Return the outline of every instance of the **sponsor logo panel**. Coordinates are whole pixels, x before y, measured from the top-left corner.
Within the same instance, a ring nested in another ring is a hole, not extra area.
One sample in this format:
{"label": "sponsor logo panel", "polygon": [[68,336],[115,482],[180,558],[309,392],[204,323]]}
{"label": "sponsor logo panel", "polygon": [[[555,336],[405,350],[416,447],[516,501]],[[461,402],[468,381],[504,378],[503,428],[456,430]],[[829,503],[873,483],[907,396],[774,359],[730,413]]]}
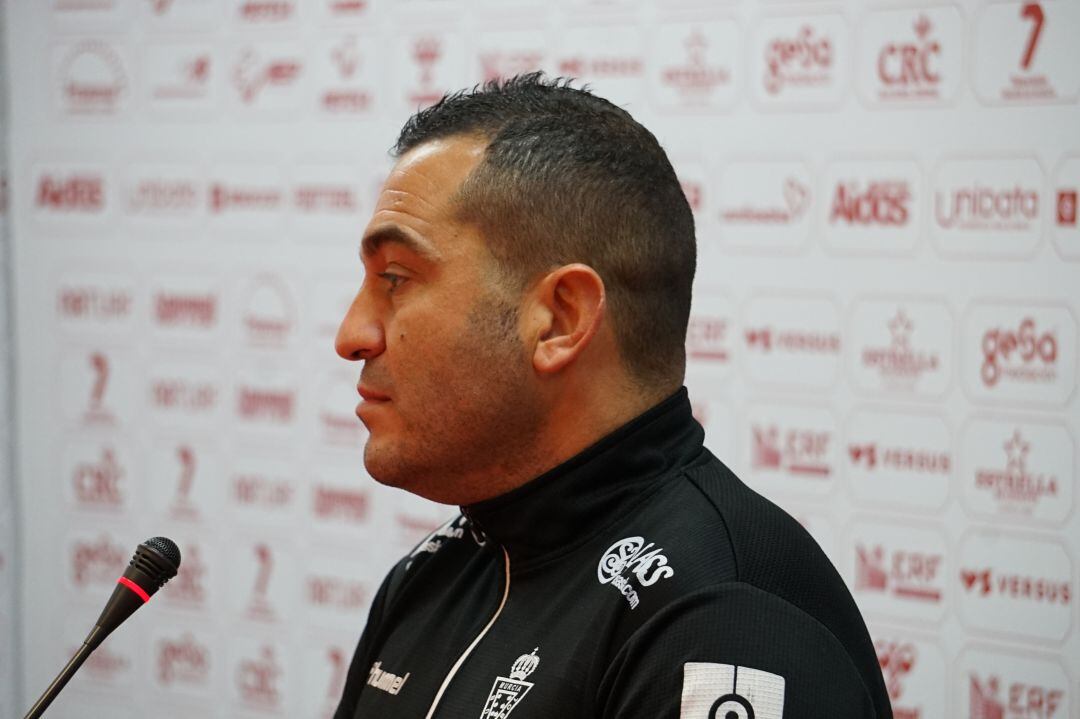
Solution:
{"label": "sponsor logo panel", "polygon": [[943,396],[951,386],[953,375],[953,348],[954,326],[951,311],[944,302],[911,298],[857,299],[851,314],[851,350],[848,354],[848,366],[854,386],[869,393],[903,396],[933,398]]}
{"label": "sponsor logo panel", "polygon": [[1069,156],[1060,162],[1055,170],[1051,199],[1053,203],[1051,218],[1052,234],[1056,248],[1061,255],[1070,260],[1080,259],[1080,222],[1078,204],[1080,197],[1080,156]]}
{"label": "sponsor logo panel", "polygon": [[114,202],[112,186],[107,168],[100,164],[61,162],[35,164],[31,172],[32,202],[34,217],[44,223],[70,224],[83,223],[100,223],[111,216]]}
{"label": "sponsor logo panel", "polygon": [[480,81],[485,82],[499,78],[504,78],[550,67],[549,49],[551,44],[545,32],[537,30],[513,30],[509,31],[482,31],[477,37],[475,55],[475,75]]}
{"label": "sponsor logo panel", "polygon": [[290,659],[294,653],[281,643],[252,637],[238,637],[230,642],[230,667],[226,675],[230,682],[230,696],[235,708],[255,713],[291,716],[292,698],[290,690],[293,686],[292,674],[295,670]]}
{"label": "sponsor logo panel", "polygon": [[643,100],[643,89],[647,73],[645,48],[641,31],[635,26],[616,24],[603,27],[599,33],[597,27],[573,27],[565,31],[560,38],[561,43],[555,63],[555,71],[558,75],[575,77],[592,86],[596,93],[621,106],[640,107]]}
{"label": "sponsor logo panel", "polygon": [[654,103],[663,110],[674,112],[719,112],[729,109],[737,102],[739,89],[736,75],[741,49],[741,34],[739,24],[733,20],[699,23],[666,23],[659,26],[652,38],[649,80]]}
{"label": "sponsor logo panel", "polygon": [[376,6],[376,0],[317,0],[308,4],[313,6],[318,17],[325,23],[337,27],[363,24],[371,19]]}
{"label": "sponsor logo panel", "polygon": [[875,160],[871,161],[848,161],[831,163],[827,170],[825,186],[829,190],[828,204],[822,203],[824,215],[824,242],[829,249],[842,253],[896,255],[912,254],[917,244],[921,225],[920,209],[922,202],[922,178],[919,166],[915,161],[898,160],[890,161]]}
{"label": "sponsor logo panel", "polygon": [[290,546],[282,539],[263,539],[239,540],[233,544],[230,566],[236,569],[230,573],[231,606],[237,617],[255,622],[277,624],[295,615],[300,574],[295,557],[290,549],[295,550],[295,542]]}
{"label": "sponsor logo panel", "polygon": [[138,163],[125,167],[120,200],[120,209],[129,220],[157,228],[162,227],[162,223],[189,223],[204,217],[207,205],[205,178],[195,166],[163,163],[148,164]]}
{"label": "sponsor logo panel", "polygon": [[232,516],[248,525],[263,525],[272,524],[278,526],[295,525],[301,500],[298,496],[301,486],[294,468],[288,463],[279,459],[252,455],[238,458],[226,477],[228,501]]}
{"label": "sponsor logo panel", "polygon": [[1080,6],[1069,2],[994,2],[983,5],[976,16],[974,33],[973,84],[976,96],[987,104],[1024,104],[1074,101],[1080,93],[1080,65],[1075,60],[1075,30],[1080,24]]}
{"label": "sponsor logo panel", "polygon": [[131,64],[125,48],[98,39],[89,39],[74,43],[57,45],[52,50],[53,99],[54,107],[61,117],[73,119],[100,118],[117,118],[127,111],[131,103],[132,87]]}
{"label": "sponsor logo panel", "polygon": [[855,521],[851,528],[844,576],[862,611],[867,614],[912,622],[940,622],[944,616],[951,582],[950,565],[946,553],[947,541],[941,528],[878,520],[864,520]]}
{"label": "sponsor logo panel", "polygon": [[216,665],[221,661],[218,639],[211,632],[198,628],[168,626],[152,630],[150,640],[152,663],[150,674],[152,686],[159,690],[184,696],[210,698],[217,693],[217,677],[223,674]]}
{"label": "sponsor logo panel", "polygon": [[961,371],[965,387],[973,398],[980,400],[1063,405],[1068,401],[1074,390],[1077,359],[1077,332],[1075,319],[1069,310],[1062,306],[982,302],[974,305],[968,312],[962,336]]}
{"label": "sponsor logo panel", "polygon": [[267,364],[243,370],[236,375],[233,385],[233,415],[239,428],[246,431],[284,435],[294,428],[301,413],[299,406],[299,390],[295,376],[285,370],[275,368]]}
{"label": "sponsor logo panel", "polygon": [[119,0],[49,0],[48,9],[54,26],[60,31],[84,33],[89,32],[110,32],[122,29],[129,20],[130,5]]}
{"label": "sponsor logo panel", "polygon": [[114,336],[130,332],[134,323],[136,300],[134,283],[130,277],[113,272],[70,269],[62,269],[55,291],[55,308],[58,324],[62,331],[75,335]]}
{"label": "sponsor logo panel", "polygon": [[689,365],[697,375],[714,380],[725,380],[730,376],[738,338],[735,323],[735,304],[727,294],[699,291],[695,295],[687,331],[687,357]]}
{"label": "sponsor logo panel", "polygon": [[151,274],[149,308],[151,333],[155,340],[189,346],[193,343],[206,343],[217,338],[221,324],[222,302],[220,282],[213,271],[208,269],[178,272],[169,266]]}
{"label": "sponsor logo panel", "polygon": [[316,705],[316,719],[332,719],[343,692],[349,666],[355,647],[332,636],[328,636],[315,641],[305,643],[302,656],[303,660],[304,684],[305,696]]}
{"label": "sponsor logo panel", "polygon": [[223,230],[246,230],[267,231],[280,230],[288,194],[282,173],[276,166],[261,164],[245,164],[218,165],[212,169],[207,195],[207,211],[213,227]]}
{"label": "sponsor logo panel", "polygon": [[755,402],[746,410],[740,424],[737,445],[741,448],[743,463],[740,475],[748,480],[756,490],[770,497],[780,494],[803,496],[824,497],[833,491],[841,457],[836,420],[830,409],[821,406],[779,405]]}
{"label": "sponsor logo panel", "polygon": [[839,13],[801,16],[765,18],[756,29],[751,40],[750,84],[753,99],[761,107],[767,109],[824,109],[838,105],[847,91],[848,77],[848,29],[845,19]]}
{"label": "sponsor logo panel", "polygon": [[288,349],[295,339],[298,309],[295,289],[286,274],[278,272],[264,272],[239,280],[237,330],[251,348]]}
{"label": "sponsor logo panel", "polygon": [[153,31],[172,32],[193,32],[210,30],[219,25],[222,19],[221,12],[224,4],[213,0],[146,0],[139,4],[141,11],[140,24]]}
{"label": "sponsor logo panel", "polygon": [[368,435],[365,427],[356,414],[356,406],[358,401],[356,373],[338,369],[327,373],[320,384],[318,394],[320,400],[317,410],[317,423],[319,440],[328,447],[339,447],[349,449],[357,449],[364,446]]}
{"label": "sponsor logo panel", "polygon": [[[157,512],[171,520],[204,524],[217,517],[225,502],[225,485],[219,478],[224,476],[220,452],[214,443],[203,438],[184,435],[167,435],[156,438],[150,445],[149,463],[158,473],[156,481],[149,483],[152,505]],[[188,563],[186,551],[181,553],[184,559],[182,567]]]}
{"label": "sponsor logo panel", "polygon": [[354,627],[364,620],[376,590],[367,583],[365,568],[362,563],[337,559],[317,554],[304,563],[303,573],[299,578],[303,605],[310,620],[324,626],[339,626],[344,629]]}
{"label": "sponsor logo panel", "polygon": [[762,252],[799,252],[809,238],[811,217],[810,209],[813,196],[813,181],[806,163],[795,160],[733,160],[721,163],[720,175],[717,183],[718,193],[716,216],[722,244],[726,249]]}
{"label": "sponsor logo panel", "polygon": [[[121,538],[106,530],[93,531],[77,531],[69,534],[65,542],[65,585],[73,592],[73,596],[92,598],[97,602],[101,596],[109,596],[118,578],[122,575],[132,556],[132,550],[124,544]],[[84,640],[86,630],[84,626],[78,641]]]}
{"label": "sponsor logo panel", "polygon": [[950,431],[944,420],[935,416],[893,412],[858,410],[851,414],[847,424],[846,463],[849,482],[854,496],[868,503],[914,510],[940,510],[947,502],[955,462]]}
{"label": "sponsor logo panel", "polygon": [[462,38],[457,33],[432,31],[421,33],[403,34],[396,38],[394,53],[397,76],[394,84],[397,106],[401,112],[413,113],[419,108],[434,104],[446,93],[459,87],[466,68],[466,57]]}
{"label": "sponsor logo panel", "polygon": [[812,389],[825,389],[834,385],[839,372],[842,347],[839,311],[834,300],[823,296],[765,295],[749,299],[743,310],[742,344],[743,370],[751,380],[762,384]]}
{"label": "sponsor logo panel", "polygon": [[135,416],[136,402],[135,392],[136,382],[134,360],[127,351],[117,348],[102,349],[94,348],[72,348],[60,359],[59,382],[56,389],[61,414],[68,422],[86,427],[112,427],[121,424],[128,418]]}
{"label": "sponsor logo panel", "polygon": [[383,92],[377,59],[382,53],[377,39],[371,36],[354,34],[325,37],[316,47],[312,67],[312,79],[316,95],[315,100],[317,111],[321,117],[330,118],[352,119],[371,116],[377,108],[377,102]]}
{"label": "sponsor logo panel", "polygon": [[211,607],[216,605],[218,586],[218,572],[214,563],[217,555],[214,547],[209,545],[204,539],[181,538],[178,542],[183,559],[178,574],[168,583],[168,592],[162,595],[165,604],[171,608],[203,614]]}
{"label": "sponsor logo panel", "polygon": [[955,159],[942,161],[937,167],[934,178],[932,232],[939,251],[946,257],[964,258],[1017,259],[1030,256],[1038,246],[1042,235],[1042,213],[1040,199],[1044,181],[1042,169],[1034,158],[1000,158],[996,159]]}
{"label": "sponsor logo panel", "polygon": [[962,712],[961,716],[973,719],[998,717],[1002,719],[1064,719],[1070,715],[1070,682],[1060,663],[1051,657],[1022,651],[984,647],[968,647],[958,658],[954,685],[956,706]]}
{"label": "sponsor logo panel", "polygon": [[142,78],[143,103],[155,116],[172,121],[180,119],[206,119],[218,109],[218,90],[223,72],[214,45],[207,43],[153,43],[145,49],[140,70]]}
{"label": "sponsor logo panel", "polygon": [[1071,627],[1076,583],[1071,559],[1062,545],[1054,541],[987,530],[971,531],[961,540],[958,572],[959,616],[964,625],[976,631],[1037,641],[1060,642],[1068,636]]}
{"label": "sponsor logo panel", "polygon": [[146,400],[149,416],[161,425],[198,427],[215,426],[221,417],[224,391],[220,370],[215,366],[201,362],[179,362],[173,359],[162,359],[148,364],[149,374],[146,384]]}
{"label": "sponsor logo panel", "polygon": [[1061,524],[1072,512],[1075,459],[1075,444],[1065,425],[1024,419],[995,418],[975,418],[965,427],[960,446],[960,477],[964,502],[973,513],[996,520],[1030,522],[1042,527],[1048,523]]}
{"label": "sponsor logo panel", "polygon": [[874,646],[890,700],[895,719],[921,719],[933,715],[946,705],[946,688],[947,666],[943,652],[937,644],[931,641],[912,636],[909,630],[878,630],[873,632]]}
{"label": "sponsor logo panel", "polygon": [[68,440],[61,455],[60,472],[69,506],[77,512],[102,512],[115,514],[125,512],[135,506],[134,488],[138,483],[139,468],[136,463],[134,453],[128,443],[116,441],[98,441],[85,436],[75,436]]}
{"label": "sponsor logo panel", "polygon": [[375,520],[373,494],[362,481],[358,481],[356,467],[351,467],[347,470],[343,467],[337,471],[319,470],[317,474],[310,479],[310,511],[318,529],[363,528],[372,525]]}
{"label": "sponsor logo panel", "polygon": [[297,23],[299,12],[299,0],[232,0],[232,13],[234,22],[239,26],[248,27],[270,28],[291,27]]}
{"label": "sponsor logo panel", "polygon": [[307,82],[305,75],[306,70],[303,53],[295,44],[276,42],[264,42],[249,44],[242,44],[231,55],[226,66],[228,93],[232,110],[247,115],[264,115],[272,117],[292,117],[300,107],[301,97]]}
{"label": "sponsor logo panel", "polygon": [[360,162],[354,164],[300,165],[290,169],[291,194],[290,199],[292,223],[302,239],[325,236],[337,240],[346,237],[351,238],[366,221],[366,215],[369,211],[365,206],[367,198],[364,183],[357,168]]}
{"label": "sponsor logo panel", "polygon": [[859,38],[859,60],[856,66],[856,82],[862,98],[869,104],[884,107],[935,105],[950,103],[955,97],[962,78],[964,59],[964,21],[957,7],[944,6],[874,11],[866,15]]}

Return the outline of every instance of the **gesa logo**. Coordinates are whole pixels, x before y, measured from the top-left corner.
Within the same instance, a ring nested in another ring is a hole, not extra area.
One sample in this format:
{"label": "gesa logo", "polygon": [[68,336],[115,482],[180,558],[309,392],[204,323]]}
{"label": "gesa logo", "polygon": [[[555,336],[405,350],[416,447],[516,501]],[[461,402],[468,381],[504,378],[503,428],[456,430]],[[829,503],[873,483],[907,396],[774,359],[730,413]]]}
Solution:
{"label": "gesa logo", "polygon": [[[1053,373],[1049,366],[1056,364],[1058,349],[1057,336],[1048,330],[1039,335],[1033,318],[1025,317],[1017,330],[994,328],[987,330],[983,336],[982,351],[984,359],[980,374],[985,385],[989,387],[996,385],[1003,373],[1015,379],[1040,381],[1048,373]],[[1039,364],[1046,366],[1040,369]]]}
{"label": "gesa logo", "polygon": [[641,603],[638,593],[625,574],[629,573],[633,575],[641,586],[651,586],[659,581],[674,576],[674,569],[668,566],[668,561],[661,548],[655,546],[652,542],[647,543],[642,536],[626,537],[610,546],[602,557],[597,568],[598,581],[602,584],[610,584],[622,593],[633,610]]}

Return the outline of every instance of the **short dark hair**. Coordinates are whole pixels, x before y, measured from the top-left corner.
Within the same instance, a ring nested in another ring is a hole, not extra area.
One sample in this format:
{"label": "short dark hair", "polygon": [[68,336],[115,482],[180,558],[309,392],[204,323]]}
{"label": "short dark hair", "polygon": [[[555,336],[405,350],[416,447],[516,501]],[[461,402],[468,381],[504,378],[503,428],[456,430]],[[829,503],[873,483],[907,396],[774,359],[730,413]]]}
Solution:
{"label": "short dark hair", "polygon": [[604,280],[614,332],[625,367],[642,386],[684,378],[685,343],[696,257],[693,215],[670,161],[655,137],[626,111],[563,78],[550,79],[538,72],[485,83],[447,96],[412,116],[403,127],[393,151],[397,157],[428,141],[459,135],[477,135],[488,140],[484,159],[465,181],[457,197],[460,219],[477,225],[500,269],[520,288],[531,278],[554,267],[579,261],[592,267]]}

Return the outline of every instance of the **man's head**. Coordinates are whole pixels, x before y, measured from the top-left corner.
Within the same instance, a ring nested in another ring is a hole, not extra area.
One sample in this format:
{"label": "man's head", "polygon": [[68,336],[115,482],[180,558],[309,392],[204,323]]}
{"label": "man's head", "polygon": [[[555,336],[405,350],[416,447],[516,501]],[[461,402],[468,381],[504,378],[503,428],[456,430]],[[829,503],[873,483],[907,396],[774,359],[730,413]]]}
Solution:
{"label": "man's head", "polygon": [[[637,412],[681,385],[685,363],[684,347],[695,261],[693,218],[671,166],[655,138],[621,109],[582,90],[532,74],[453,94],[410,118],[394,147],[398,162],[385,183],[363,241],[365,281],[338,333],[337,350],[344,358],[365,360],[360,415],[371,433],[364,459],[374,478],[439,501],[467,503],[498,494],[559,462],[627,419],[617,413],[632,407]],[[642,407],[625,395],[652,400]],[[576,398],[581,411],[568,412]]]}

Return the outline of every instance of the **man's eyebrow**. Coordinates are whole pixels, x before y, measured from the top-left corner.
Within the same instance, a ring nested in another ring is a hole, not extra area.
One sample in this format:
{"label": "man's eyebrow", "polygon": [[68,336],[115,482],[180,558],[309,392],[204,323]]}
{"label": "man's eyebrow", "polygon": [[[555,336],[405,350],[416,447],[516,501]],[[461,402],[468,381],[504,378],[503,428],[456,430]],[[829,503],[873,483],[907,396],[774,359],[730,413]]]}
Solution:
{"label": "man's eyebrow", "polygon": [[363,237],[361,244],[361,257],[369,257],[375,254],[383,244],[392,243],[400,245],[425,259],[432,260],[440,259],[440,255],[429,243],[394,225],[388,225],[378,228]]}

